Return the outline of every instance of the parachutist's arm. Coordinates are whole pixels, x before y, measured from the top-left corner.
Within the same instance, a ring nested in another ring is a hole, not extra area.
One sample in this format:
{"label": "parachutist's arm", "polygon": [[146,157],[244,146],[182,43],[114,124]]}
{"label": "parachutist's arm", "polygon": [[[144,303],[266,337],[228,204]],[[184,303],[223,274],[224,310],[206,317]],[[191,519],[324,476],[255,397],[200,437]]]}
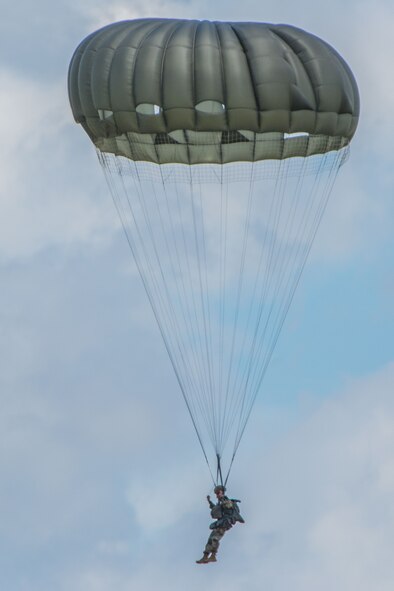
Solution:
{"label": "parachutist's arm", "polygon": [[206,497],[209,504],[210,509],[211,509],[216,505],[211,501],[210,496],[211,495],[206,495],[208,496]]}

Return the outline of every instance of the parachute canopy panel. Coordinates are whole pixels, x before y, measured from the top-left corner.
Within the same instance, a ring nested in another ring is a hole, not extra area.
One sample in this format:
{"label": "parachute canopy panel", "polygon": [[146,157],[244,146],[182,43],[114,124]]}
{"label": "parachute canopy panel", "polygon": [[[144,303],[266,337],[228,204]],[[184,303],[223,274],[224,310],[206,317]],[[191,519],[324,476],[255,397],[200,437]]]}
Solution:
{"label": "parachute canopy panel", "polygon": [[[327,146],[342,146],[347,144],[355,132],[359,114],[359,98],[357,86],[350,68],[336,51],[322,40],[300,29],[291,26],[260,23],[233,23],[168,19],[139,19],[112,24],[90,35],[78,47],[71,61],[69,73],[69,95],[74,116],[100,150],[125,156],[134,160],[145,160],[158,163],[177,162],[189,164],[263,160],[273,158],[272,151],[276,152],[275,158],[287,158],[283,140],[286,134],[304,133],[313,136],[335,138],[327,141]],[[307,148],[301,148],[299,156],[315,153],[312,139]],[[322,145],[320,138],[315,144]]]}

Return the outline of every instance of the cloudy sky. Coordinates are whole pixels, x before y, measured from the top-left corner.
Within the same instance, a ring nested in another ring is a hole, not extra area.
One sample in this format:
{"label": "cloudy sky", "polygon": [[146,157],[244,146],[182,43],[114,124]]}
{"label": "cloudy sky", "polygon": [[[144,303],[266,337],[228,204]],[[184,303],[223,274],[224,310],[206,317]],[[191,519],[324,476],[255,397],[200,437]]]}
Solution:
{"label": "cloudy sky", "polygon": [[[394,312],[394,237],[394,162],[392,153],[394,82],[392,74],[394,17],[391,0],[356,0],[323,2],[202,0],[179,1],[21,0],[11,3],[1,0],[0,43],[0,116],[1,120],[0,219],[0,587],[8,591],[147,591],[268,589],[272,591],[390,591],[394,577]],[[67,67],[77,44],[94,29],[116,20],[154,16],[285,22],[307,29],[330,42],[351,65],[359,84],[363,112],[347,165],[342,169],[324,221],[234,467],[231,493],[240,497],[247,524],[233,529],[224,540],[218,565],[195,566],[208,532],[209,517],[204,498],[212,485],[91,144],[72,119],[66,89]]]}

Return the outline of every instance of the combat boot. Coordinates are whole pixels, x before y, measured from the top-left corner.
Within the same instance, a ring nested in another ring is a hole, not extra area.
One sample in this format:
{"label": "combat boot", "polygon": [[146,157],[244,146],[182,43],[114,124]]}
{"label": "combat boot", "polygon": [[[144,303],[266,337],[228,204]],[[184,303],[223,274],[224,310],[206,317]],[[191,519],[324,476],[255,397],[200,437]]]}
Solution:
{"label": "combat boot", "polygon": [[208,559],[208,562],[217,562],[216,553],[212,552]]}
{"label": "combat boot", "polygon": [[203,556],[201,559],[196,561],[197,564],[204,564],[209,562],[209,553],[204,551]]}

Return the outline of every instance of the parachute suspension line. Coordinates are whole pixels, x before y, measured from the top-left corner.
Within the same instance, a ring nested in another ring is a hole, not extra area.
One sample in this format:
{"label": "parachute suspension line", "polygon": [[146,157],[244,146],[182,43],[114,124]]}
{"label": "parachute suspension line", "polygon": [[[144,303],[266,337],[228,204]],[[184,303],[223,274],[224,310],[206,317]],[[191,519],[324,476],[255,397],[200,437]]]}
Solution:
{"label": "parachute suspension line", "polygon": [[[274,230],[269,250],[269,263],[266,268],[266,278],[262,283],[263,291],[259,298],[260,302],[257,308],[258,309],[257,322],[255,322],[255,329],[253,334],[253,338],[250,351],[248,355],[249,362],[242,377],[240,387],[246,393],[251,371],[255,357],[255,350],[258,338],[258,333],[261,322],[263,312],[266,302],[267,291],[269,290],[270,282],[273,270],[276,268],[276,262],[274,256],[274,252],[276,245],[274,239],[278,232],[278,227],[281,215],[283,201],[286,185],[284,181],[285,173],[281,172],[278,175],[278,181],[275,186],[271,203],[278,203],[280,210],[275,212],[275,216],[277,220],[274,226]],[[256,278],[253,295],[250,306],[251,311],[256,305],[254,300],[256,288],[256,283],[260,274],[261,265],[263,260],[264,252],[264,246],[261,252],[259,262],[259,269]],[[281,170],[285,166],[281,163]],[[267,323],[270,315],[268,314]],[[282,244],[279,248],[284,247]],[[245,402],[243,398],[242,404]],[[249,313],[248,322],[250,317]]]}
{"label": "parachute suspension line", "polygon": [[[223,192],[223,167],[221,167],[220,204],[219,220],[220,218],[219,249],[220,254],[219,259],[220,268],[219,271],[219,312],[220,316],[219,321],[219,338],[218,342],[219,352],[219,371],[218,384],[219,406],[219,417],[223,417],[220,426],[219,437],[221,450],[223,450],[223,440],[222,435],[223,427],[223,423],[225,419],[226,399],[223,400],[224,396],[223,385],[224,375],[223,377],[224,352],[225,344],[224,331],[226,307],[226,277],[227,255],[227,241],[228,219],[228,182],[226,182],[225,198]],[[222,202],[225,199],[225,203]]]}
{"label": "parachute suspension line", "polygon": [[203,265],[205,285],[202,296],[205,295],[207,314],[207,325],[208,329],[207,340],[207,352],[209,381],[211,386],[210,390],[211,394],[211,409],[214,431],[215,451],[218,453],[217,415],[215,403],[215,394],[216,390],[215,383],[215,379],[212,362],[213,356],[212,326],[211,317],[210,294],[208,277],[207,242],[205,234],[206,232],[206,225],[204,217],[204,206],[202,198],[202,187],[200,182],[199,187],[199,200],[200,218],[202,241],[202,245]]}
{"label": "parachute suspension line", "polygon": [[233,465],[237,450],[238,449],[234,449],[232,454],[231,459],[229,466],[224,483],[224,486],[226,486],[228,481],[229,476]]}
{"label": "parachute suspension line", "polygon": [[[272,227],[272,230],[266,232],[259,260],[259,266],[256,278],[253,297],[250,305],[252,310],[256,305],[254,301],[255,289],[261,272],[261,268],[264,258],[265,251],[267,248],[268,256],[268,261],[265,267],[262,284],[262,293],[260,297],[260,303],[258,307],[257,321],[254,333],[254,338],[251,346],[251,350],[248,354],[249,362],[244,372],[248,378],[258,329],[259,322],[262,316],[263,310],[266,304],[266,297],[270,284],[271,272],[274,267],[273,262],[273,257],[278,231],[278,226],[282,205],[284,190],[284,185],[283,181],[285,177],[282,171],[285,165],[281,160],[275,184],[274,190],[271,196],[271,200],[267,222],[268,229]],[[247,331],[244,332],[246,337]]]}
{"label": "parachute suspension line", "polygon": [[[171,329],[167,331],[167,339],[171,340],[170,335],[175,334],[174,342],[176,346],[172,348],[174,359],[178,349],[178,356],[177,367],[184,367],[183,375],[189,385],[189,390],[192,392],[195,386],[191,379],[188,365],[185,359],[186,355],[186,351],[181,336],[181,330],[176,315],[173,302],[169,291],[168,284],[164,270],[161,263],[161,254],[155,241],[155,236],[158,234],[153,229],[149,213],[146,208],[145,200],[139,190],[137,194],[139,197],[140,205],[147,230],[153,250],[154,259],[160,272],[161,282],[164,288],[165,297],[162,301],[164,302],[164,311],[163,316],[167,316]],[[161,217],[161,211],[157,200],[154,183],[152,183],[150,194],[156,198],[156,213],[158,213],[158,220],[161,224],[164,241],[161,246],[169,246]],[[169,253],[168,259],[172,263],[172,258]],[[166,302],[168,307],[166,311],[165,302]],[[154,273],[152,273],[152,280],[154,277]],[[184,389],[186,395],[188,390]],[[149,268],[153,268],[150,263]],[[141,187],[141,181],[138,186]],[[188,401],[190,403],[190,397]]]}
{"label": "parachute suspension line", "polygon": [[[183,391],[184,397],[187,398],[187,406],[195,426],[196,430],[200,431],[200,428],[197,424],[197,417],[196,408],[194,405],[196,400],[201,415],[209,432],[211,432],[211,439],[214,439],[214,431],[210,416],[207,408],[198,392],[198,388],[191,388],[189,393],[191,394],[194,390],[194,396],[190,396],[185,389]],[[197,326],[199,325],[196,315],[196,306],[193,307]],[[183,229],[184,224],[181,224],[184,243],[185,243],[185,233]],[[188,367],[184,366],[184,370],[188,378],[189,376]],[[188,274],[190,285],[191,283],[191,274],[190,269]],[[179,193],[177,193],[178,210],[179,212]],[[156,210],[160,207],[159,203],[156,203]],[[188,258],[188,250],[186,246],[185,251]],[[204,372],[200,372],[200,376],[204,376]],[[194,293],[192,288],[192,295],[194,301]],[[199,433],[199,438],[201,441],[201,437]],[[190,196],[192,192],[190,188]],[[180,337],[178,334],[178,340]]]}
{"label": "parachute suspension line", "polygon": [[[108,186],[121,222],[128,243],[135,260],[142,282],[153,312],[169,358],[173,367],[178,382],[195,430],[201,448],[213,481],[215,482],[205,448],[200,433],[201,430],[197,423],[196,414],[192,410],[187,395],[187,389],[184,383],[178,368],[179,364],[174,353],[176,349],[171,341],[170,337],[171,331],[166,326],[166,317],[164,313],[160,314],[154,299],[156,297],[160,305],[160,293],[155,284],[155,279],[153,271],[151,271],[151,286],[144,270],[144,265],[140,257],[140,252],[134,238],[134,233],[129,230],[132,222],[136,230],[135,236],[140,239],[142,251],[145,256],[146,268],[149,269],[150,261],[148,254],[144,250],[144,245],[136,218],[130,201],[129,194],[123,182],[123,175],[119,171],[119,176],[131,217],[129,223],[127,220],[127,214],[124,205],[124,200],[120,195],[115,183],[113,182],[108,161],[105,154],[97,151],[98,157],[103,169]],[[138,184],[136,183],[136,193],[138,196],[139,191]],[[151,289],[152,287],[156,292],[155,297]],[[186,371],[185,376],[189,375]]]}
{"label": "parachute suspension line", "polygon": [[[159,213],[163,235],[168,248],[168,260],[172,267],[173,277],[173,285],[177,290],[177,306],[181,311],[183,318],[183,325],[189,328],[191,336],[194,332],[191,324],[191,315],[190,310],[187,314],[188,305],[185,313],[185,302],[187,302],[187,293],[185,288],[184,275],[180,262],[180,257],[176,239],[173,216],[171,213],[171,208],[169,203],[169,199],[162,173],[162,168],[160,168],[164,197],[164,201],[166,205],[166,212],[169,223],[164,222],[164,216]],[[197,371],[197,376],[194,372],[191,381],[198,385],[194,389],[198,406],[202,416],[206,415],[205,420],[209,422],[209,415],[204,407],[201,403],[201,398],[198,394],[199,387],[198,384],[198,377],[203,375],[201,371]],[[191,347],[192,356],[197,370],[199,365],[195,347]],[[160,212],[160,201],[157,197],[154,185],[152,182],[152,189],[155,194],[157,211]],[[173,253],[171,250],[169,238],[172,237],[173,247]],[[189,396],[189,403],[192,407],[193,397]],[[178,273],[176,270],[174,264],[176,260],[178,264]],[[171,232],[166,232],[166,228],[171,228]],[[190,358],[188,366],[192,368],[191,362]],[[186,372],[188,372],[188,367],[186,367]],[[183,292],[181,294],[180,286]]]}
{"label": "parachute suspension line", "polygon": [[[193,398],[195,398],[201,414],[211,438],[212,441],[215,436],[214,422],[212,418],[212,412],[209,412],[209,404],[208,407],[205,401],[204,403],[204,398],[203,387],[201,390],[201,395],[199,392],[199,388],[195,389],[194,397],[192,396],[189,397],[189,403],[192,404],[193,402]],[[205,400],[208,400],[207,391],[210,392],[210,385],[207,378],[207,387],[205,391]],[[204,347],[201,348],[201,359],[204,363],[204,357],[207,350],[205,346],[205,354],[204,351]],[[207,372],[201,371],[201,363],[199,363],[200,371],[200,375],[202,378],[206,376]],[[191,189],[190,192],[190,200],[194,199],[193,198],[193,194]],[[189,277],[190,275],[190,268],[189,270]],[[196,307],[195,310],[196,315]]]}
{"label": "parachute suspension line", "polygon": [[[214,432],[212,422],[210,418],[210,414],[206,408],[202,403],[201,398],[198,393],[198,386],[196,390],[194,387],[191,391],[195,390],[195,396],[188,396],[189,406],[194,406],[194,400],[196,400],[200,410],[201,415],[203,416],[208,429],[211,431],[211,438]],[[179,284],[174,276],[174,285],[176,286]],[[187,366],[185,366],[185,371],[188,375],[189,370]],[[170,263],[173,258],[170,254],[169,259]],[[157,203],[157,207],[159,208],[161,204]],[[165,232],[163,227],[164,234]],[[179,338],[181,338],[179,334]],[[202,375],[204,374],[199,374]]]}
{"label": "parachute suspension line", "polygon": [[[200,300],[203,323],[203,333],[205,344],[205,353],[204,355],[206,363],[206,369],[208,377],[209,389],[209,399],[207,402],[212,410],[213,406],[213,388],[212,377],[210,369],[210,361],[209,357],[210,353],[209,349],[207,313],[205,303],[203,282],[202,273],[202,265],[200,248],[199,243],[199,234],[202,234],[198,230],[198,225],[195,200],[192,181],[191,182],[190,187],[191,191],[190,195],[192,216],[194,235],[194,242],[196,255],[198,266],[198,275],[200,292]],[[216,440],[214,426],[214,418],[213,416],[212,425],[212,440],[216,448]]]}
{"label": "parachute suspension line", "polygon": [[[173,284],[177,289],[177,302],[183,318],[184,325],[189,330],[189,334],[193,334],[192,316],[188,305],[188,298],[185,283],[186,272],[182,268],[181,259],[177,242],[173,215],[171,215],[171,207],[169,202],[169,198],[161,167],[160,168],[162,186],[165,198],[167,216],[171,230],[169,234],[168,240],[172,239],[173,245],[173,250],[175,257],[170,256],[171,249],[168,245],[169,258],[172,265],[173,277]],[[198,366],[198,358],[194,347],[190,347],[194,365],[189,362],[193,375],[193,381],[198,382],[198,376],[202,376]],[[159,210],[160,202],[156,197],[156,205]],[[164,232],[165,222],[162,222],[163,234],[167,234]],[[177,270],[173,264],[173,259],[175,259]]]}
{"label": "parachute suspension line", "polygon": [[[267,368],[278,338],[293,296],[295,292],[298,283],[299,277],[296,276],[296,280],[289,292],[288,288],[283,291],[285,295],[282,298],[282,304],[279,305],[279,309],[276,320],[273,321],[273,327],[271,331],[271,340],[266,348],[265,359],[263,357],[263,367],[261,373],[261,382]],[[238,433],[235,442],[235,452],[238,446],[243,433],[253,405],[254,400],[257,395],[259,387],[254,391],[256,392],[249,403],[246,407],[246,417],[245,414],[245,404],[240,415]],[[279,277],[281,280],[279,284],[275,290],[274,297],[278,297],[283,277],[283,265],[282,265]],[[280,314],[287,293],[288,294],[284,312]],[[262,365],[256,364],[254,374],[256,374],[258,367]],[[279,316],[280,319],[279,326],[277,321]],[[263,340],[261,343],[260,350],[262,349]],[[298,245],[302,244],[302,239]],[[315,193],[312,189],[311,194]],[[270,313],[271,315],[272,310],[271,308]],[[278,261],[274,264],[277,265]]]}
{"label": "parachute suspension line", "polygon": [[[311,223],[306,221],[301,235],[302,239],[299,243],[294,258],[299,260],[298,268],[295,266],[294,280],[286,302],[282,307],[286,311],[281,314],[281,320],[272,344],[266,355],[267,358],[264,366],[267,367],[278,337],[286,315],[289,308],[304,268],[315,236],[330,195],[333,183],[338,172],[337,161],[337,157],[329,170],[327,181],[325,186],[321,192],[321,198],[318,202],[314,218]],[[311,202],[314,195],[320,193],[319,186],[323,182],[320,173],[327,158],[327,155],[325,155],[315,179],[314,186],[311,188],[309,196]],[[335,176],[331,176],[334,170]],[[308,210],[313,212],[312,207]],[[310,229],[307,233],[308,224]],[[256,395],[258,390],[257,386]]]}
{"label": "parachute suspension line", "polygon": [[[239,424],[233,452],[233,458],[230,465],[230,469],[250,415],[251,411],[270,361],[271,357],[286,317],[299,282],[323,215],[328,203],[331,192],[340,167],[347,156],[348,147],[343,150],[337,151],[331,165],[328,169],[327,179],[313,217],[313,222],[310,226],[309,231],[306,230],[306,223],[303,232],[304,242],[300,241],[298,245],[298,251],[302,248],[300,260],[296,269],[291,288],[286,301],[282,301],[280,317],[275,329],[271,343],[266,352],[263,364],[256,379],[249,402],[245,407],[246,411],[240,414]],[[310,192],[310,199],[318,190],[317,185],[322,185],[321,171],[332,156],[329,152],[323,156],[318,172],[316,174],[314,185]],[[255,367],[255,374],[258,368]]]}
{"label": "parachute suspension line", "polygon": [[[190,336],[193,337],[193,334],[197,334],[197,339],[191,339],[199,341],[197,346],[196,342],[196,355],[198,360],[200,380],[205,377],[205,372],[203,372],[201,363],[203,363],[204,356],[201,332],[200,327],[200,323],[197,316],[197,304],[195,298],[195,292],[192,279],[190,256],[185,233],[185,222],[183,218],[182,209],[180,205],[180,199],[179,195],[178,184],[175,184],[177,201],[177,208],[179,215],[180,226],[182,231],[182,245],[185,258],[188,282],[192,298],[192,305],[189,307],[193,310],[196,330],[194,333],[192,331]],[[207,398],[209,385],[201,381],[201,395],[197,397],[201,414],[205,417],[205,423],[208,429],[210,421],[207,411],[203,404],[204,396],[205,391],[205,398]],[[197,351],[198,344],[200,350],[200,359]]]}
{"label": "parachute suspension line", "polygon": [[[213,481],[213,457],[207,454],[205,436],[209,434],[216,456],[216,480],[227,483],[237,451],[297,287],[339,168],[346,155],[343,149],[334,154],[320,154],[310,165],[310,158],[282,159],[254,169],[253,162],[241,169],[241,175],[248,171],[249,190],[243,191],[230,185],[235,170],[222,166],[203,169],[188,167],[189,183],[181,165],[147,165],[129,160],[127,169],[122,157],[98,153],[126,236],[154,314]],[[224,450],[231,435],[232,452],[226,459],[226,475],[222,468]],[[110,162],[117,170],[118,186],[112,176]],[[206,180],[212,183],[212,189],[202,190]],[[174,181],[174,190],[169,191],[168,181]],[[130,178],[135,188],[126,185]],[[264,192],[259,188],[262,181]]]}
{"label": "parachute suspension line", "polygon": [[[258,280],[262,277],[262,293],[260,297],[260,303],[257,307],[257,320],[254,321],[260,323],[263,310],[266,303],[266,296],[269,285],[270,273],[272,266],[272,260],[277,232],[277,226],[278,212],[281,207],[282,196],[284,192],[283,181],[285,177],[283,171],[284,163],[280,160],[269,205],[266,223],[267,228],[272,228],[270,232],[266,229],[261,247],[257,273],[255,275],[255,279],[252,298],[250,304],[249,310],[250,310],[249,316],[251,316],[251,311],[256,307],[255,298]],[[243,403],[243,398],[248,394],[245,387],[243,397],[237,399],[235,390],[233,395],[234,402],[230,419],[228,420],[227,435],[228,436],[236,419],[237,415],[239,416]],[[251,352],[248,353],[249,362],[244,371],[247,377],[252,366],[250,362],[251,360],[254,347],[254,343],[257,336],[257,327],[254,332],[254,336],[251,346]],[[250,318],[248,318],[243,341],[241,353],[245,350],[245,343],[248,333],[248,327]],[[264,273],[260,272],[267,251],[268,253],[268,261],[265,266]],[[241,354],[238,365],[238,374],[240,374],[241,368]]]}
{"label": "parachute suspension line", "polygon": [[221,430],[221,445],[223,450],[227,437],[228,425],[225,424],[228,409],[233,403],[233,395],[234,391],[230,387],[233,370],[233,362],[234,358],[236,337],[237,333],[240,308],[240,304],[243,285],[245,264],[246,255],[249,235],[250,219],[252,209],[253,187],[253,183],[254,163],[252,163],[247,202],[247,208],[244,222],[242,247],[238,278],[237,293],[235,301],[235,317],[233,323],[231,345],[225,396],[225,405],[222,419]]}
{"label": "parachute suspension line", "polygon": [[[240,407],[237,432],[232,461],[239,443],[239,433],[243,427],[245,407],[249,408],[246,403],[250,389],[249,384],[256,369],[261,366],[262,352],[263,348],[270,350],[268,343],[264,348],[268,328],[271,324],[271,320],[276,306],[288,265],[291,259],[291,251],[283,242],[277,246],[273,238],[270,247],[269,262],[266,269],[266,278],[262,285],[263,289],[258,308],[258,314],[253,337],[247,370],[244,374],[243,394]],[[292,202],[287,215],[283,220],[283,212],[287,212],[283,205],[287,189],[288,170],[289,162],[282,163],[278,178],[279,182],[274,193],[274,199],[279,203],[274,215],[274,231],[273,236],[292,236],[291,231],[295,218],[296,210],[299,200],[305,168],[305,158],[292,197]],[[265,321],[262,325],[263,312],[266,302],[271,299],[266,315]],[[284,289],[282,293],[286,296],[288,290]],[[275,326],[275,319],[273,323],[272,333]],[[270,357],[274,348],[273,344]],[[286,251],[288,251],[288,255],[286,259]]]}
{"label": "parachute suspension line", "polygon": [[[287,265],[290,260],[291,250],[286,264],[286,248],[283,242],[277,247],[273,239],[270,246],[269,263],[266,268],[266,277],[262,284],[263,291],[260,297],[260,303],[257,307],[258,311],[251,347],[248,357],[249,361],[243,375],[240,386],[240,395],[242,390],[244,393],[241,399],[241,411],[239,416],[241,420],[243,410],[247,396],[249,383],[252,373],[252,369],[259,365],[259,360],[261,357],[261,350],[265,342],[265,336],[273,311],[274,306],[279,294],[283,276]],[[287,163],[281,165],[281,171],[278,177],[279,183],[276,184],[275,190],[273,196],[273,201],[277,202],[279,207],[275,213],[274,233],[273,237],[279,234],[279,225],[282,218],[283,205],[283,201],[286,190],[287,168]],[[292,197],[292,202],[282,233],[285,236],[290,235],[289,225],[291,225],[295,218],[295,211],[299,198],[300,189],[302,184],[303,170],[298,178],[296,188]],[[271,302],[263,328],[262,335],[258,335],[263,315],[263,310],[266,304],[267,294],[274,282],[273,272],[277,269],[276,287],[273,285],[273,292],[271,296]],[[251,307],[255,307],[254,299],[252,300]],[[279,263],[280,259],[282,255],[282,264]],[[302,167],[304,168],[305,164],[305,158]],[[263,259],[260,257],[260,264]]]}
{"label": "parachute suspension line", "polygon": [[[193,300],[193,307],[188,300],[187,291],[185,287],[184,275],[188,277],[190,286],[191,284],[191,275],[190,264],[188,260],[188,254],[185,237],[183,224],[181,222],[183,238],[183,244],[185,252],[185,258],[187,265],[184,273],[180,265],[179,271],[184,290],[183,297],[184,301],[189,305],[185,305],[189,311],[190,338],[194,333],[194,328],[192,324],[192,315],[190,310],[194,310],[194,315],[196,322],[197,333],[199,334],[200,351],[202,352],[201,343],[200,327],[197,318],[193,289],[191,289]],[[193,342],[191,337],[191,349],[193,349],[195,361],[200,381],[200,387],[197,386],[197,393],[199,390],[207,392],[207,385],[202,381],[205,374],[202,370],[201,361],[198,356],[197,347]],[[197,403],[201,414],[204,418],[204,422],[211,431],[213,437],[213,426],[210,426],[211,420],[207,408],[203,405],[204,394],[200,395],[197,394]],[[179,210],[179,193],[177,193],[178,212]],[[175,235],[175,227],[172,225],[173,234]],[[203,355],[201,353],[201,359],[203,359]],[[167,195],[166,187],[164,187]]]}
{"label": "parachute suspension line", "polygon": [[[141,230],[138,224],[130,201],[128,192],[124,185],[122,176],[120,176],[124,191],[124,193],[136,231],[135,233],[130,231],[131,221],[127,222],[127,218],[123,207],[123,203],[116,189],[116,185],[110,182],[110,188],[111,192],[115,197],[115,204],[117,208],[123,225],[125,230],[128,241],[135,259],[143,281],[151,301],[154,312],[157,312],[158,308],[157,309],[152,298],[152,292],[149,286],[147,275],[145,272],[135,240],[133,240],[133,236],[140,238],[142,252],[145,256],[146,268],[149,268],[151,264],[149,258],[148,254],[145,249],[142,241]],[[155,287],[154,277],[152,271],[152,280],[151,284],[154,289]],[[160,292],[155,294],[160,303]],[[138,194],[139,188],[136,183],[136,194]],[[160,326],[164,326],[161,322]],[[110,177],[108,180],[111,181]]]}

